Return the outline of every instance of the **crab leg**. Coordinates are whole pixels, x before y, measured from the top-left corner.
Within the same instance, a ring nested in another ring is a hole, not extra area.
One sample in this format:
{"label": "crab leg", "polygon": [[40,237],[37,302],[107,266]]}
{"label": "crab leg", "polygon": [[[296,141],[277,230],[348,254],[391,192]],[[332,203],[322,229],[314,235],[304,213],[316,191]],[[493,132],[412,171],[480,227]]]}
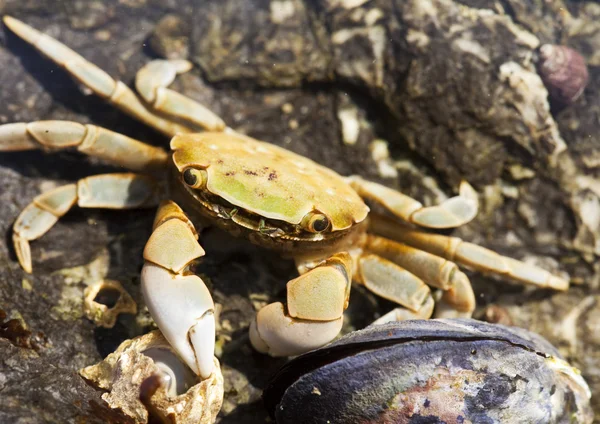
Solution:
{"label": "crab leg", "polygon": [[425,303],[424,303],[419,311],[415,312],[402,307],[395,308],[382,316],[371,323],[373,325],[377,325],[391,322],[408,320],[429,319],[433,314],[435,303],[432,297],[429,297]]}
{"label": "crab leg", "polygon": [[568,281],[553,275],[542,268],[500,255],[490,250],[463,240],[457,237],[451,237],[419,231],[405,227],[384,216],[378,215],[371,218],[370,224],[372,232],[400,241],[409,245],[448,259],[460,264],[482,272],[487,272],[509,277],[524,284],[529,284],[544,288],[550,288],[558,290],[567,290],[569,285]]}
{"label": "crab leg", "polygon": [[357,270],[354,280],[362,284],[374,293],[382,297],[395,302],[418,314],[423,314],[422,310],[427,304],[431,296],[429,287],[419,278],[412,273],[396,264],[375,254],[366,254],[359,257],[357,263]]}
{"label": "crab leg", "polygon": [[36,149],[46,149],[55,150],[69,148],[75,148],[85,154],[103,159],[111,163],[136,171],[148,172],[160,170],[166,167],[168,156],[163,149],[146,144],[121,134],[90,124],[85,125],[69,121],[55,121],[39,121],[28,123],[15,123],[0,125],[0,151],[14,151]]}
{"label": "crab leg", "polygon": [[[436,317],[439,310],[450,310],[443,316],[448,317],[454,311],[454,316],[470,317],[476,306],[475,296],[468,277],[458,269],[457,265],[443,258],[413,247],[377,236],[368,235],[364,249],[368,252],[373,253],[388,260],[405,269],[412,275],[421,279],[427,284],[444,290],[444,294],[441,302],[446,308],[437,308]],[[392,279],[390,285],[397,284],[396,279]],[[397,302],[411,309],[413,308],[401,302]]]}
{"label": "crab leg", "polygon": [[202,279],[188,271],[188,267],[194,260],[206,254],[198,242],[198,235],[193,225],[178,205],[171,201],[164,201],[160,206],[155,219],[153,232],[148,241],[144,250],[145,263],[142,270],[141,281],[144,298],[150,313],[167,340],[191,369],[203,378],[208,378],[213,371],[214,365],[215,327],[214,304],[209,291]]}
{"label": "crab leg", "polygon": [[131,89],[121,82],[115,80],[104,71],[85,59],[77,53],[58,41],[40,32],[28,25],[10,16],[5,16],[3,20],[7,27],[18,36],[33,46],[39,51],[58,65],[66,70],[74,78],[97,95],[121,110],[148,125],[169,136],[179,133],[186,133],[193,131],[188,127],[169,120],[156,113],[143,104]]}
{"label": "crab leg", "polygon": [[458,269],[457,265],[445,259],[427,252],[381,237],[371,235],[367,235],[366,242],[364,248],[367,252],[373,253],[386,259],[404,268],[427,283],[428,285],[445,290],[453,286],[453,279]]}
{"label": "crab leg", "polygon": [[127,209],[156,206],[157,202],[157,185],[151,177],[129,173],[125,174],[107,174],[88,177],[80,180],[76,183],[63,186],[37,196],[19,215],[13,226],[13,240],[16,253],[22,267],[27,273],[32,273],[32,262],[29,242],[43,236],[76,202],[79,207],[88,208]]}
{"label": "crab leg", "polygon": [[213,112],[199,103],[177,92],[167,88],[175,79],[177,75],[189,71],[193,65],[187,60],[154,60],[139,70],[136,76],[136,88],[141,97],[157,111],[188,121],[209,131],[223,131],[226,126],[223,120]]}
{"label": "crab leg", "polygon": [[396,216],[407,222],[429,228],[452,228],[460,226],[469,222],[478,214],[478,202],[477,195],[473,188],[465,181],[461,183],[458,196],[450,198],[439,205],[430,207],[425,207],[419,202],[397,191],[379,184],[365,180],[357,176],[347,178],[350,184],[360,196],[380,204]]}
{"label": "crab leg", "polygon": [[475,295],[469,279],[464,273],[457,271],[458,278],[454,278],[454,284],[448,290],[444,291],[441,298],[436,303],[436,307],[434,317],[437,318],[471,318],[471,317],[476,306]]}
{"label": "crab leg", "polygon": [[340,332],[343,322],[343,312],[348,304],[351,282],[352,259],[348,253],[339,253],[297,278],[287,283],[287,307],[279,302],[269,304],[260,310],[250,327],[250,339],[255,349],[273,356],[294,356],[317,348],[331,341]]}

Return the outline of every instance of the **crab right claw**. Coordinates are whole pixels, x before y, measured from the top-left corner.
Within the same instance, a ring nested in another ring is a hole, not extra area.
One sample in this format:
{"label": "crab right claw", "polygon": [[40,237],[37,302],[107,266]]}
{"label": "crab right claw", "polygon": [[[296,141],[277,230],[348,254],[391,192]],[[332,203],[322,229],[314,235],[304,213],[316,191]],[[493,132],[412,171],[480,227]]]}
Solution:
{"label": "crab right claw", "polygon": [[186,271],[191,262],[205,254],[197,239],[197,234],[193,226],[182,211],[174,202],[169,201],[162,204],[157,213],[153,232],[144,250],[144,258],[146,262],[142,270],[141,281],[144,298],[150,313],[163,334],[185,363],[197,374],[206,380],[214,370],[215,327],[214,304],[208,289],[200,277]]}

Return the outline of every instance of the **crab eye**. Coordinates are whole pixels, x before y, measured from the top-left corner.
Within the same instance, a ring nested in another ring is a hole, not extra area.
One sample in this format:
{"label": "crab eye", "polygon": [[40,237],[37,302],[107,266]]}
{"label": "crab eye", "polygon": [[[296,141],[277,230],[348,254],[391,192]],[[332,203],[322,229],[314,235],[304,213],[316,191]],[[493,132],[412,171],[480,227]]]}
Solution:
{"label": "crab eye", "polygon": [[324,231],[328,229],[330,225],[330,221],[324,214],[318,213],[308,213],[304,218],[302,222],[302,226],[307,230],[314,233],[319,233]]}
{"label": "crab eye", "polygon": [[185,184],[193,188],[199,188],[205,185],[207,178],[206,171],[193,168],[188,168],[183,171],[182,177]]}

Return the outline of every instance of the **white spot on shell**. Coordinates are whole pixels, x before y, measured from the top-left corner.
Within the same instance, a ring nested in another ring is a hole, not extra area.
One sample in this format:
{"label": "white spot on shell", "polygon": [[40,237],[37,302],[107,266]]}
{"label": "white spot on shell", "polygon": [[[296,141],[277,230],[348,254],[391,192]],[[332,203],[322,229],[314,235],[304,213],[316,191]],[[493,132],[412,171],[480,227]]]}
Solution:
{"label": "white spot on shell", "polygon": [[298,161],[296,161],[292,163],[300,170],[304,170],[306,169],[306,165],[302,162]]}

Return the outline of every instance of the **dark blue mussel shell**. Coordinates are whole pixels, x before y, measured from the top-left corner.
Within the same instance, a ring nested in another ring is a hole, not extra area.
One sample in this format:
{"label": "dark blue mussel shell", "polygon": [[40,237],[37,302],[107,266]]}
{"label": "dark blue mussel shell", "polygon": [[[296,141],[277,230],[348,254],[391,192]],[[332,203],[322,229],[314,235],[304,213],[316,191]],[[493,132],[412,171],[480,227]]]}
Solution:
{"label": "dark blue mussel shell", "polygon": [[287,363],[271,380],[263,395],[266,406],[278,423],[353,423],[428,423],[475,423],[479,424],[498,423],[591,423],[593,418],[589,402],[589,389],[579,373],[562,359],[556,349],[540,336],[522,329],[489,324],[473,320],[444,320],[406,321],[370,327],[348,334],[330,345],[301,356]]}

